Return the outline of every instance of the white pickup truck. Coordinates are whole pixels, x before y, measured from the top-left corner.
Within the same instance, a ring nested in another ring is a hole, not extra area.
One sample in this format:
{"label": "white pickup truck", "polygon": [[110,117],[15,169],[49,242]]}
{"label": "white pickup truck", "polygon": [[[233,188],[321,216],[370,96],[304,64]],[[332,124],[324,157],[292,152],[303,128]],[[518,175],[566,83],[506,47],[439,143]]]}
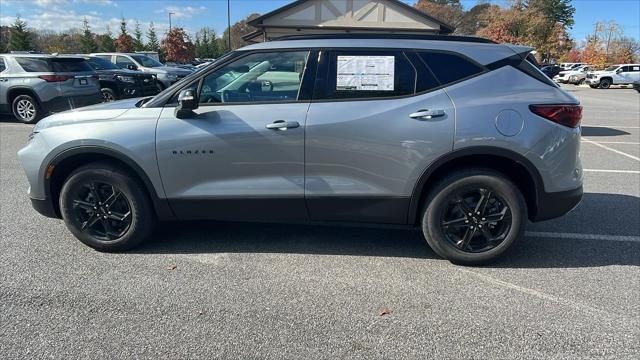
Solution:
{"label": "white pickup truck", "polygon": [[597,71],[587,74],[586,82],[590,87],[595,88],[607,89],[612,85],[629,85],[640,80],[640,64],[619,64],[610,66],[602,71]]}

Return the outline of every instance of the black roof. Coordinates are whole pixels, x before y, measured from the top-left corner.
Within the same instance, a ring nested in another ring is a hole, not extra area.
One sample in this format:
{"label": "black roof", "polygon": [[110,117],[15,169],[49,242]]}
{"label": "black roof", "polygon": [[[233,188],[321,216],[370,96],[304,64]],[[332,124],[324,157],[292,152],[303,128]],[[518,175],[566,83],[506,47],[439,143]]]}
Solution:
{"label": "black roof", "polygon": [[380,33],[343,33],[339,34],[322,34],[294,35],[284,36],[272,39],[272,41],[301,40],[328,39],[395,39],[418,40],[445,41],[464,42],[497,44],[493,41],[485,38],[470,36],[438,35],[432,34],[406,34],[392,33],[388,34]]}

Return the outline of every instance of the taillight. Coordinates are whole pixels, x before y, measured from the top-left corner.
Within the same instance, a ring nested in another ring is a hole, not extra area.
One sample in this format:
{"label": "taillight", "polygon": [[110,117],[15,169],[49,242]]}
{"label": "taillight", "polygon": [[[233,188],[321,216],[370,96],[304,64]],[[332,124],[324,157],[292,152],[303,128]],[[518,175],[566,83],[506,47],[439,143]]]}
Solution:
{"label": "taillight", "polygon": [[529,107],[530,111],[539,116],[562,125],[574,128],[579,125],[582,117],[582,106],[578,105],[571,105],[562,104],[558,105],[530,105]]}
{"label": "taillight", "polygon": [[74,77],[73,76],[67,75],[42,75],[38,77],[48,82],[62,82],[70,79]]}

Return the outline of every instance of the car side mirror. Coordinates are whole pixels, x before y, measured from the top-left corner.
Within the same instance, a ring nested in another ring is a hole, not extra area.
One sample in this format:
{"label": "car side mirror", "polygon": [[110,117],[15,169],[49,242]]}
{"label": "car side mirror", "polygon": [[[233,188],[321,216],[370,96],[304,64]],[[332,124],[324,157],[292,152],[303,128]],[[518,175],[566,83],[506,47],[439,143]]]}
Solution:
{"label": "car side mirror", "polygon": [[191,89],[185,89],[180,92],[178,96],[178,104],[175,109],[174,114],[177,118],[181,119],[193,117],[195,116],[194,110],[198,108],[198,99],[195,90]]}
{"label": "car side mirror", "polygon": [[621,68],[617,69],[616,72],[617,74],[621,73],[623,69]]}
{"label": "car side mirror", "polygon": [[137,66],[133,64],[129,64],[128,66],[127,64],[127,69],[130,70],[137,70],[138,68]]}

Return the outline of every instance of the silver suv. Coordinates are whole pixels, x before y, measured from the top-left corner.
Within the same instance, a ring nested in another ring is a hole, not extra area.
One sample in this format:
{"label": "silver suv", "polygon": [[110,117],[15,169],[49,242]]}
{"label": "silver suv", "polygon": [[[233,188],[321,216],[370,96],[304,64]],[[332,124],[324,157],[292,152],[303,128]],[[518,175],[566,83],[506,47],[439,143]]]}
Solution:
{"label": "silver suv", "polygon": [[25,123],[33,123],[49,113],[67,110],[88,105],[99,103],[103,101],[100,91],[98,78],[95,72],[83,58],[79,57],[32,54],[0,54],[0,113],[13,113],[16,119]]}
{"label": "silver suv", "polygon": [[193,72],[191,71],[175,67],[166,66],[154,59],[144,54],[130,53],[94,53],[90,55],[110,61],[117,66],[123,69],[133,70],[137,70],[156,75],[157,81],[156,83],[160,91],[165,89]]}
{"label": "silver suv", "polygon": [[119,251],[133,247],[150,236],[156,221],[206,219],[256,221],[367,222],[421,227],[426,240],[436,253],[456,263],[475,264],[489,262],[504,254],[523,234],[527,221],[539,221],[560,216],[571,210],[582,198],[582,171],[579,156],[581,107],[576,99],[562,90],[528,61],[530,48],[495,44],[482,39],[447,36],[339,35],[294,37],[252,45],[229,54],[150,99],[120,101],[51,116],[37,124],[27,146],[18,153],[28,178],[33,206],[44,215],[63,218],[70,231],[85,244],[102,251]]}

